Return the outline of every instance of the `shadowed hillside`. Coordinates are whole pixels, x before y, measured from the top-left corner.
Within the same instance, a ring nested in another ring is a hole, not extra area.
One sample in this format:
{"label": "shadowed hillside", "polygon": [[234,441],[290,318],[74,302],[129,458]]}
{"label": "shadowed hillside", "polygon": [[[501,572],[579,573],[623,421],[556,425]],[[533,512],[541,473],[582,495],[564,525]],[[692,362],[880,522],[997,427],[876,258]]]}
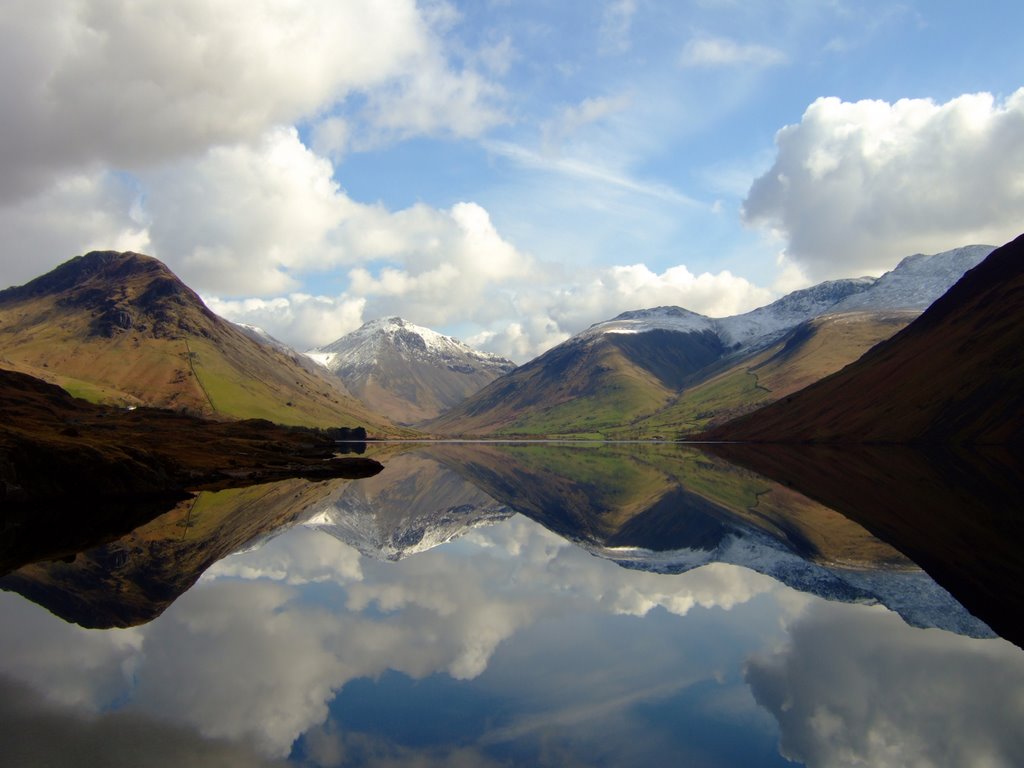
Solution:
{"label": "shadowed hillside", "polygon": [[892,443],[1020,443],[1024,436],[1024,235],[996,250],[968,273],[907,328],[841,371],[773,405],[707,432],[710,440],[775,442]]}

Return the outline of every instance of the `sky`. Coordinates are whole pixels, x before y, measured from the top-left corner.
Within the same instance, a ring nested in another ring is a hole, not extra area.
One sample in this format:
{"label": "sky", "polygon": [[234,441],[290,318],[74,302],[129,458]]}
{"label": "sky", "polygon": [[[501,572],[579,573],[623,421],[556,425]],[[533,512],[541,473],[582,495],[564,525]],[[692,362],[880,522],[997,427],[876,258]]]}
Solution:
{"label": "sky", "polygon": [[753,4],[732,0],[245,0],[5,0],[0,15],[0,286],[22,284],[78,254],[97,249],[134,250],[160,258],[224,318],[254,324],[301,350],[323,345],[373,319],[397,315],[522,363],[594,323],[637,308],[672,304],[717,317],[739,313],[821,280],[882,273],[913,252],[933,253],[972,243],[1003,244],[1024,230],[1024,52],[1011,34],[1024,25],[1024,5],[993,0],[896,2],[783,0]]}

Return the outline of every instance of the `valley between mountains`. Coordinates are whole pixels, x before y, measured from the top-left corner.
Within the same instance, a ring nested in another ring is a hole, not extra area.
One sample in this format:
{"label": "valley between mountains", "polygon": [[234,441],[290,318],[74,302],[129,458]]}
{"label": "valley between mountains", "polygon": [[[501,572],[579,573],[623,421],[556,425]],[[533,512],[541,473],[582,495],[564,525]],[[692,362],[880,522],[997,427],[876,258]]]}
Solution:
{"label": "valley between mountains", "polygon": [[[156,259],[134,253],[94,252],[75,258],[27,284],[0,291],[0,366],[56,385],[83,400],[120,410],[145,406],[213,420],[264,419],[277,424],[321,428],[362,426],[372,438],[413,436],[638,439],[688,439],[705,433],[717,439],[832,439],[843,434],[837,429],[783,428],[797,411],[820,412],[820,404],[792,407],[793,398],[824,378],[830,382],[827,396],[839,421],[854,411],[871,420],[865,398],[877,399],[883,380],[895,389],[881,398],[891,405],[884,422],[890,426],[918,411],[909,403],[920,392],[964,386],[964,382],[944,383],[951,375],[974,380],[987,392],[985,402],[998,403],[990,390],[1009,387],[1017,398],[1011,349],[1020,308],[1013,288],[1020,241],[994,251],[991,246],[966,246],[933,255],[910,255],[884,276],[831,281],[797,291],[737,317],[711,318],[674,306],[636,309],[590,327],[521,366],[399,317],[377,319],[328,345],[301,354],[256,328],[234,325],[211,312],[198,296]],[[862,368],[881,357],[875,346],[891,338],[918,338],[938,306],[964,330],[941,334],[961,345],[928,344],[905,366],[898,355],[868,384],[846,385],[833,376],[855,362]],[[981,270],[1005,288],[993,296],[968,295],[959,282]],[[924,439],[933,434],[921,420],[911,433],[897,435],[858,426],[850,434],[873,440]],[[953,432],[964,439],[1001,437],[1006,432],[976,434],[966,427]]]}

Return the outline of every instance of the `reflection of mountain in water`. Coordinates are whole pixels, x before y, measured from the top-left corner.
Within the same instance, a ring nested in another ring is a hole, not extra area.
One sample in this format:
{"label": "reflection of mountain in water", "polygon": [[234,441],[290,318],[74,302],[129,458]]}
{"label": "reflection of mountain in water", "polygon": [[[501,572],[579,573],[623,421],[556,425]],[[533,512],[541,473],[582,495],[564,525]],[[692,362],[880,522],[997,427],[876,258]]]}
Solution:
{"label": "reflection of mountain in water", "polygon": [[480,446],[442,445],[431,451],[498,499],[596,555],[627,567],[677,574],[715,561],[742,566],[772,577],[797,590],[840,602],[881,602],[913,625],[939,628],[976,636],[991,636],[992,632],[910,561],[847,518],[773,482],[689,448],[579,447],[513,444]]}
{"label": "reflection of mountain in water", "polygon": [[1,589],[18,592],[64,619],[91,628],[129,627],[153,620],[196,582],[204,571],[223,557],[255,544],[294,523],[345,488],[349,480],[319,482],[289,480],[246,488],[201,493],[121,538],[60,561],[40,561],[0,578]]}
{"label": "reflection of mountain in water", "polygon": [[784,486],[691,448],[669,445],[473,444],[404,445],[385,458],[385,470],[375,477],[354,482],[314,483],[295,481],[200,496],[117,541],[78,555],[73,561],[36,563],[0,579],[0,587],[17,591],[67,619],[88,626],[128,626],[153,619],[215,562],[298,522],[326,532],[373,558],[394,561],[444,543],[478,526],[497,523],[518,512],[599,557],[625,567],[672,574],[719,562],[746,567],[774,578],[795,589],[838,602],[881,602],[915,626],[934,627],[983,637],[992,633],[902,554],[844,516]]}
{"label": "reflection of mountain in water", "polygon": [[440,545],[475,527],[502,521],[515,513],[431,457],[429,449],[396,454],[387,460],[385,469],[380,475],[351,485],[331,503],[304,524],[325,532],[354,547],[363,554],[377,559],[396,560]]}
{"label": "reflection of mountain in water", "polygon": [[976,615],[1007,639],[1024,648],[1024,561],[1021,557],[1021,543],[1024,539],[1024,463],[1011,447],[989,446],[925,451],[904,446],[764,446],[758,445],[715,445],[715,452],[781,481],[843,513],[902,550]]}

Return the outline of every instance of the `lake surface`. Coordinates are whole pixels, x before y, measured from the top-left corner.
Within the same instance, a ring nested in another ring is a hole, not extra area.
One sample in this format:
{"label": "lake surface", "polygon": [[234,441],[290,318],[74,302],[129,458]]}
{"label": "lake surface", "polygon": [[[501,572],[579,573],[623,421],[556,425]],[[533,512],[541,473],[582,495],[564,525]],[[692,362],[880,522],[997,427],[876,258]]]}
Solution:
{"label": "lake surface", "polygon": [[1024,766],[1024,650],[996,634],[900,552],[851,520],[792,489],[696,449],[670,445],[472,444],[370,445],[385,471],[366,481],[293,482],[201,495],[161,515],[129,535],[59,560],[25,565],[0,580],[0,752],[2,765],[599,766]]}

